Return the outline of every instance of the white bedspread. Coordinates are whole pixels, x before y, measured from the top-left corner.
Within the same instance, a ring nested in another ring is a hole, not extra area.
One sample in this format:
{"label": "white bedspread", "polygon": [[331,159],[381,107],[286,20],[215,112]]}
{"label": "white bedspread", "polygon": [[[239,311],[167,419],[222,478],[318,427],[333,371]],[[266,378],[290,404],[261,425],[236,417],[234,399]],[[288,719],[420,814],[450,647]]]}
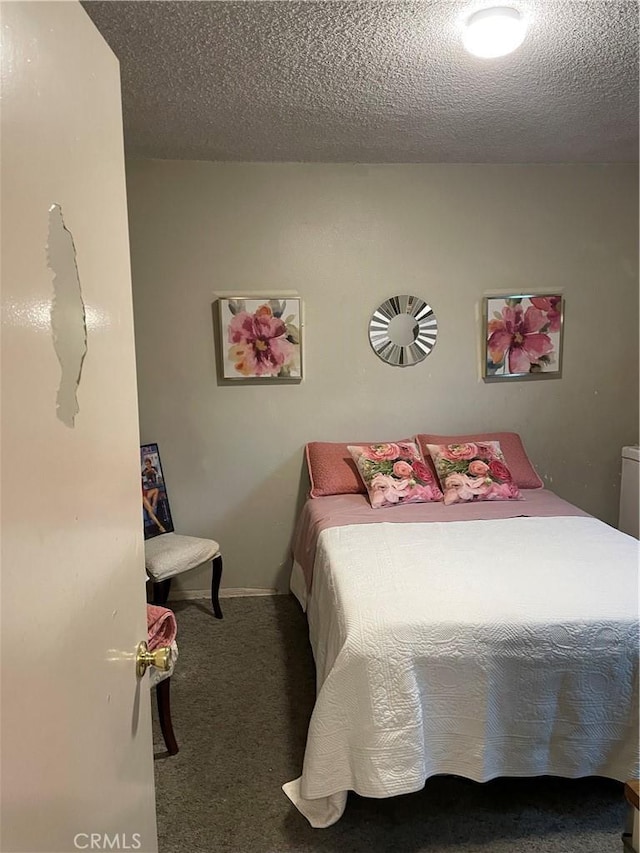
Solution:
{"label": "white bedspread", "polygon": [[600,775],[621,780],[638,776],[638,542],[595,519],[566,517],[437,523],[352,525],[327,529],[319,536],[308,617],[317,671],[317,698],[309,729],[302,777],[283,786],[286,793],[314,827],[328,826],[342,816],[348,789],[370,797],[387,797],[422,789],[426,779],[435,774],[456,774],[482,782],[497,776],[557,775],[567,777]]}

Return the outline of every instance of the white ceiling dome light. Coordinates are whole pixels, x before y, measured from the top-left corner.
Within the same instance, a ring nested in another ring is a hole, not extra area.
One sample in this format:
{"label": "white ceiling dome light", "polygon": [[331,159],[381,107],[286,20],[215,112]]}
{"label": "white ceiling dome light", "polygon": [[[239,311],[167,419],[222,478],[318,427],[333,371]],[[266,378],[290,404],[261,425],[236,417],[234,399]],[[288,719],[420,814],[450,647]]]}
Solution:
{"label": "white ceiling dome light", "polygon": [[463,35],[463,43],[466,49],[475,56],[486,58],[492,58],[505,55],[515,50],[521,45],[525,38],[527,30],[527,22],[519,11],[510,7],[496,7],[481,10],[471,15],[466,23]]}

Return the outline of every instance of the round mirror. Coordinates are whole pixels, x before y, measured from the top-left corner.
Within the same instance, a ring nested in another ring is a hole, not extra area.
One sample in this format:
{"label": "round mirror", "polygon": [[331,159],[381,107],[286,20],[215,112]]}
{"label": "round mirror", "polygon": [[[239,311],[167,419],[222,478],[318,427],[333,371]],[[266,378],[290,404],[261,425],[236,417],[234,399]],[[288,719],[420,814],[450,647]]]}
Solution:
{"label": "round mirror", "polygon": [[381,359],[394,366],[411,366],[425,359],[433,349],[437,336],[437,319],[431,307],[419,297],[407,295],[398,295],[387,300],[374,311],[369,324],[369,337],[372,348]]}
{"label": "round mirror", "polygon": [[387,330],[387,335],[390,341],[399,346],[406,347],[415,342],[419,335],[419,326],[414,317],[409,314],[399,314],[391,318]]}

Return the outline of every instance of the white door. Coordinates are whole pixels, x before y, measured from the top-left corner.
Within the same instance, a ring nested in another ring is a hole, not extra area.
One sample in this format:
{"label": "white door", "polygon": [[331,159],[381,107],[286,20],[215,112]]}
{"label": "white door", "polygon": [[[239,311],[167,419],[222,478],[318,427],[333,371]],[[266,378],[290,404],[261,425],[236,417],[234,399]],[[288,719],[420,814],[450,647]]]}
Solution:
{"label": "white door", "polygon": [[157,851],[148,675],[140,683],[135,676],[134,650],[146,636],[145,585],[141,523],[137,406],[119,74],[117,61],[78,2],[2,2],[1,7],[1,199],[2,407],[1,412],[2,630],[2,805],[0,847],[4,853],[114,849]]}

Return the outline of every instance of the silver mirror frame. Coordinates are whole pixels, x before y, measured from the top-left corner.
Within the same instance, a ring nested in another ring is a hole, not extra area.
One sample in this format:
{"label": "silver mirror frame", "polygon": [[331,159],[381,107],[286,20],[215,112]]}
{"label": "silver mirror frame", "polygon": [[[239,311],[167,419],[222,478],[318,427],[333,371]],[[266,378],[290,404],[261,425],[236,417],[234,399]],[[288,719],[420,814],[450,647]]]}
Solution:
{"label": "silver mirror frame", "polygon": [[[379,358],[392,366],[407,367],[420,363],[431,353],[436,342],[438,331],[437,319],[430,305],[419,297],[410,295],[397,295],[386,300],[373,312],[369,324],[369,340],[372,348]],[[389,336],[389,328],[392,318],[402,314],[408,314],[416,320],[413,342],[405,345],[394,342]]]}

